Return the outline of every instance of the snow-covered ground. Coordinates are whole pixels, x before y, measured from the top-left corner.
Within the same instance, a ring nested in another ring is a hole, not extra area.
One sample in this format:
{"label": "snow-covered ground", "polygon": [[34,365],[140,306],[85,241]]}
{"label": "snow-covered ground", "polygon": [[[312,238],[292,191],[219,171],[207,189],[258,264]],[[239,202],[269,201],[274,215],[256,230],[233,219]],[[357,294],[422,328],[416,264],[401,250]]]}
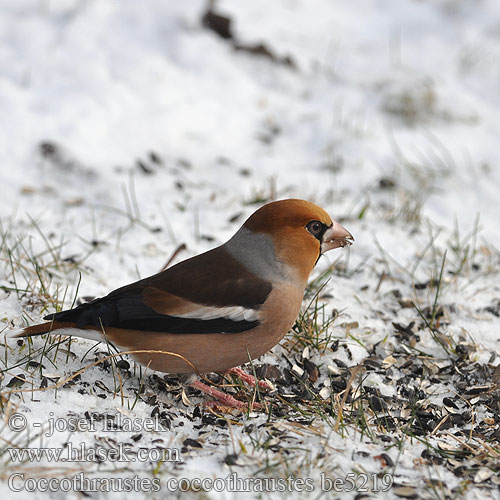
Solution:
{"label": "snow-covered ground", "polygon": [[[73,478],[83,470],[88,478],[140,478],[134,498],[164,498],[167,491],[204,499],[201,493],[181,493],[172,480],[186,478],[250,479],[247,493],[234,493],[226,481],[223,493],[204,485],[207,498],[281,497],[280,484],[263,484],[264,479],[287,480],[288,495],[300,498],[314,486],[313,496],[352,498],[359,492],[329,491],[327,480],[365,472],[373,489],[383,479],[395,483],[389,492],[370,493],[379,497],[499,498],[499,431],[500,295],[500,183],[498,118],[500,114],[500,5],[495,0],[371,0],[346,2],[327,0],[219,1],[214,11],[231,20],[232,39],[225,39],[201,24],[207,3],[152,0],[3,0],[0,4],[0,177],[2,184],[0,251],[0,312],[5,334],[81,297],[102,295],[117,287],[160,270],[180,244],[185,244],[176,261],[223,243],[260,204],[278,198],[297,197],[315,201],[346,226],[357,239],[351,249],[332,252],[320,262],[316,275],[331,273],[319,303],[327,321],[334,309],[339,316],[321,333],[322,343],[305,339],[300,329],[258,362],[277,366],[282,374],[294,364],[306,367],[305,357],[319,368],[319,378],[309,377],[316,407],[294,392],[292,410],[276,395],[265,396],[278,412],[215,416],[201,405],[206,398],[183,390],[177,380],[142,371],[129,358],[130,370],[104,362],[88,367],[108,354],[108,347],[77,339],[50,348],[45,338],[35,338],[32,346],[7,338],[0,349],[2,430],[0,490],[11,499],[13,486],[19,498],[51,498],[80,498],[78,493],[42,492],[43,485],[11,476]],[[8,454],[13,445],[67,450],[67,443],[92,449],[126,443],[136,454],[143,447],[150,455],[128,462],[23,461]],[[104,414],[125,418],[121,432],[104,432],[101,419],[90,429],[84,424]],[[142,426],[158,413],[166,430],[126,430],[126,419],[137,418]],[[63,428],[44,438],[36,424],[65,423],[81,418],[79,431]],[[158,446],[175,452],[161,464],[150,450]],[[37,390],[64,380],[85,367],[81,374],[61,388]],[[358,376],[355,367],[369,357],[374,365]],[[346,392],[334,389],[336,379],[353,382]],[[397,424],[392,427],[377,414],[385,408]],[[280,393],[292,395],[293,383],[284,381]],[[407,421],[426,420],[418,433]],[[261,42],[267,55],[251,53]],[[113,496],[101,491],[94,498]]]}

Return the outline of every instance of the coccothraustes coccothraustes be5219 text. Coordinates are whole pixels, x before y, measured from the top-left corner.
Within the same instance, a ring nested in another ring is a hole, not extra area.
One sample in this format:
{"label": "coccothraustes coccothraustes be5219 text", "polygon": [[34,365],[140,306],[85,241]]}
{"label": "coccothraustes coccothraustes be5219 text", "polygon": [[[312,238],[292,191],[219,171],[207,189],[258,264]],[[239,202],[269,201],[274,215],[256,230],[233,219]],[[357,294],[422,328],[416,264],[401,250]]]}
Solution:
{"label": "coccothraustes coccothraustes be5219 text", "polygon": [[297,199],[287,199],[266,204],[251,215],[233,237],[219,247],[181,262],[157,274],[117,289],[105,296],[71,309],[46,316],[47,323],[27,327],[20,335],[25,337],[47,333],[78,336],[101,341],[108,341],[125,351],[155,350],[163,352],[139,352],[134,355],[139,362],[155,370],[171,373],[202,373],[227,370],[262,355],[278,343],[292,327],[298,315],[308,278],[321,254],[333,249],[352,244],[353,236],[316,204]]}

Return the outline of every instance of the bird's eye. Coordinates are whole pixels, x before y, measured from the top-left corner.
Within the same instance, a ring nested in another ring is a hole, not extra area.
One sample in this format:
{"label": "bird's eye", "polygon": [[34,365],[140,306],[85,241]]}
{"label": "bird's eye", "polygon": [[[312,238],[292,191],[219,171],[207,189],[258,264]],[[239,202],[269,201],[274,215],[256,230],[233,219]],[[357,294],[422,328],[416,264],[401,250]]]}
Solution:
{"label": "bird's eye", "polygon": [[315,236],[316,236],[320,235],[323,231],[324,227],[324,224],[318,221],[312,221],[308,223],[306,227],[309,232]]}

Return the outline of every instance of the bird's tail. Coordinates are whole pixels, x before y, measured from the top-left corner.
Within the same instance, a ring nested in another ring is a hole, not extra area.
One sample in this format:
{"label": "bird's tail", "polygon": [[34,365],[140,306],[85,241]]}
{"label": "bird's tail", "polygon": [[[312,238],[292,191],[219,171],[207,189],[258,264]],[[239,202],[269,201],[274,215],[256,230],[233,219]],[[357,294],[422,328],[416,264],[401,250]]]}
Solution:
{"label": "bird's tail", "polygon": [[15,338],[29,337],[41,335],[52,332],[57,333],[56,330],[61,328],[74,327],[76,324],[69,322],[47,322],[41,324],[33,325],[25,328],[20,332],[14,335]]}

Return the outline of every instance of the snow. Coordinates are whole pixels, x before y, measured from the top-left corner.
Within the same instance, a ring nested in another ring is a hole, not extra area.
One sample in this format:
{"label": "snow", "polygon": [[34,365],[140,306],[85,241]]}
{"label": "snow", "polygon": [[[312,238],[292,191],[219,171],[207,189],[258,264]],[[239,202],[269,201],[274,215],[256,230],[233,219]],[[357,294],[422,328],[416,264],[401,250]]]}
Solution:
{"label": "snow", "polygon": [[[235,37],[240,43],[265,43],[277,57],[291,56],[296,68],[238,50],[199,23],[206,2],[166,2],[158,0],[3,0],[0,15],[0,137],[2,193],[0,215],[6,246],[14,249],[23,241],[22,255],[42,253],[44,262],[52,260],[40,230],[60,252],[60,262],[51,268],[50,294],[66,295],[64,306],[70,307],[75,296],[100,296],[119,286],[159,271],[180,243],[188,245],[176,261],[206,250],[227,240],[264,199],[298,197],[318,203],[348,228],[357,239],[351,249],[331,252],[320,263],[317,274],[333,262],[346,269],[328,284],[327,307],[341,312],[333,331],[348,344],[353,359],[342,349],[312,359],[322,367],[318,383],[328,381],[326,368],[336,357],[351,366],[367,356],[367,350],[346,335],[339,323],[357,321],[356,336],[367,347],[378,344],[388,357],[394,344],[392,320],[406,325],[415,318],[415,308],[400,308],[394,289],[425,307],[433,304],[436,288],[416,290],[411,285],[438,277],[443,251],[447,248],[447,270],[458,268],[469,244],[468,263],[456,277],[446,272],[439,303],[452,304],[447,335],[475,341],[477,361],[498,365],[500,319],[483,309],[500,297],[498,249],[500,245],[498,141],[500,54],[500,8],[495,0],[390,0],[341,2],[324,0],[219,1],[215,10],[232,18]],[[181,453],[183,464],[168,464],[162,480],[173,477],[225,477],[235,470],[243,478],[265,462],[265,452],[250,444],[264,438],[266,415],[253,413],[225,431],[211,430],[202,448]],[[93,390],[83,395],[70,387],[11,396],[11,403],[26,417],[32,432],[34,423],[87,411],[123,412],[147,419],[153,408],[142,401],[97,397],[96,380],[113,390],[112,375],[96,366],[81,373]],[[312,458],[328,449],[325,470],[381,472],[372,457],[385,451],[385,443],[350,434],[345,437],[319,424],[305,440]],[[8,328],[36,322],[53,309],[45,300],[4,289],[25,286],[26,274],[19,270],[13,283],[9,263],[2,251],[0,317]],[[185,438],[199,439],[191,408],[162,393],[157,396],[171,409],[172,429],[144,436],[139,444],[147,447],[159,435],[165,445],[180,449]],[[47,374],[69,375],[94,360],[91,342],[75,338],[70,346],[75,356],[59,353],[54,367],[43,360]],[[425,445],[406,442],[396,464],[397,481],[418,485],[433,473],[414,467]],[[150,463],[135,464],[127,471],[104,468],[102,475],[152,477]],[[427,354],[443,358],[444,352],[426,329],[417,345]],[[247,466],[230,468],[222,462],[226,455],[239,452],[240,445],[247,448]],[[365,382],[390,397],[395,390],[373,373]],[[22,356],[13,340],[4,349],[9,366]],[[460,480],[444,468],[434,473],[452,487]],[[282,345],[261,360],[278,364],[285,349]],[[467,488],[466,498],[484,498],[480,483]],[[302,477],[318,478],[322,468],[303,466]],[[69,434],[56,432],[49,445],[62,447]],[[94,442],[95,433],[77,433],[72,442]],[[299,452],[291,451],[291,472],[301,471]],[[35,498],[67,498],[66,493],[31,493]],[[3,373],[2,389],[21,367]],[[77,269],[63,259],[86,257]],[[235,498],[236,493],[211,493],[210,498]],[[394,188],[379,188],[381,178],[394,181]],[[32,369],[35,388],[40,386],[40,372]],[[154,494],[136,492],[132,498],[156,498]],[[127,387],[140,387],[137,372]],[[0,491],[10,494],[4,473]],[[130,441],[131,434],[120,433],[119,441]],[[453,242],[458,238],[462,243],[454,254]],[[42,347],[45,339],[35,339],[34,347]],[[477,273],[470,267],[473,260],[481,267]],[[370,458],[356,455],[361,450],[369,451]],[[16,437],[5,428],[4,439]]]}

